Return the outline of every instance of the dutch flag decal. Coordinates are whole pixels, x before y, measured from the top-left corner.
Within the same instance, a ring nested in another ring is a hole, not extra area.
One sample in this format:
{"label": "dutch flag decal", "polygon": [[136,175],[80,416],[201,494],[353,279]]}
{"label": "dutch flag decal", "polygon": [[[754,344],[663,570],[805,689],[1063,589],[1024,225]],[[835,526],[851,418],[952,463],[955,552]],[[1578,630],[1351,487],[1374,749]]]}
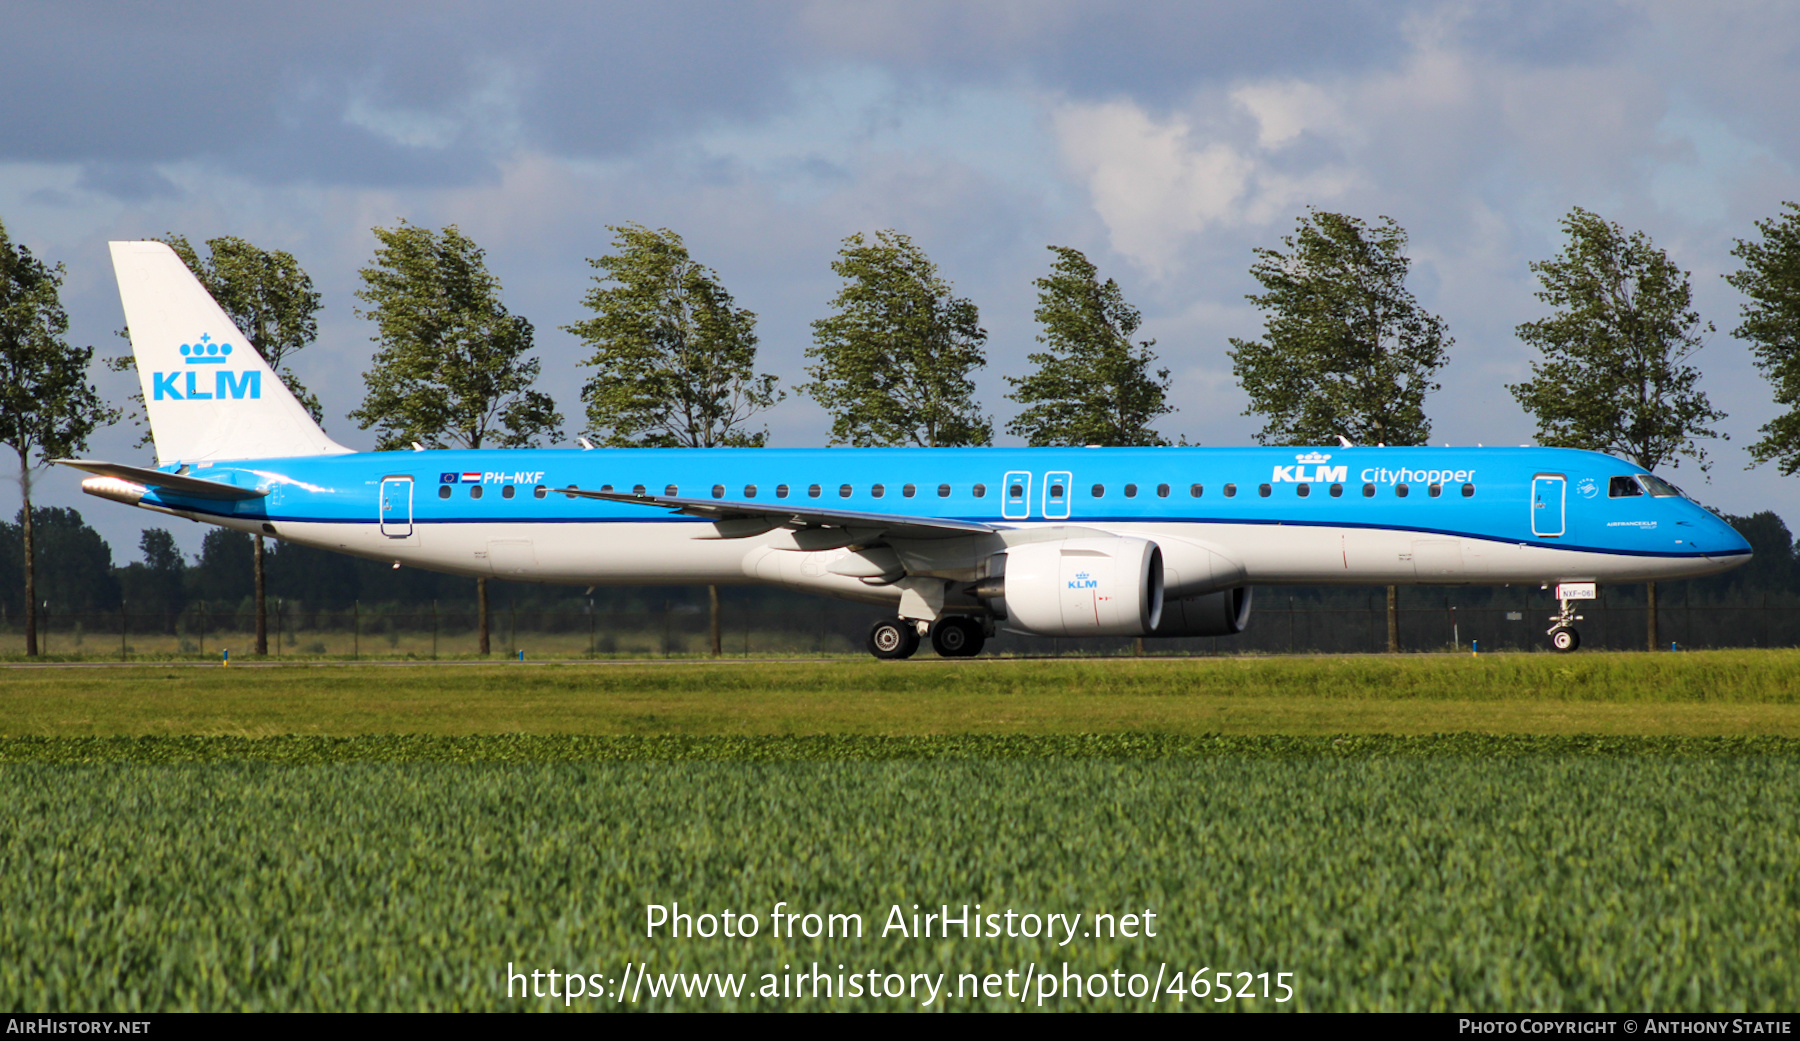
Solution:
{"label": "dutch flag decal", "polygon": [[461,476],[462,481],[466,483],[479,483],[482,476],[480,472],[464,472]]}

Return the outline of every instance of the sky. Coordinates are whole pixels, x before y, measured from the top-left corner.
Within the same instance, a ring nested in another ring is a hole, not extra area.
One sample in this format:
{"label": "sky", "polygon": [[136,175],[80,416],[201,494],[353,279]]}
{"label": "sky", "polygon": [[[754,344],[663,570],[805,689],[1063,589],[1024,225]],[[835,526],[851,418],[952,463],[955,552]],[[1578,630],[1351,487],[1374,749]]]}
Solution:
{"label": "sky", "polygon": [[[1516,326],[1548,314],[1529,266],[1562,248],[1561,219],[1577,205],[1649,237],[1691,275],[1696,308],[1716,328],[1694,359],[1711,402],[1726,413],[1707,476],[1690,460],[1665,473],[1702,501],[1733,514],[1771,509],[1800,526],[1800,481],[1748,466],[1746,447],[1778,409],[1745,344],[1731,337],[1743,299],[1722,280],[1737,266],[1731,247],[1800,196],[1800,6],[1776,3],[1318,3],[855,2],[131,4],[10,0],[0,17],[0,223],[38,256],[65,265],[71,340],[107,357],[125,349],[106,241],[180,233],[194,241],[229,234],[294,254],[324,295],[317,342],[293,357],[298,376],[323,399],[328,433],[351,448],[374,444],[345,414],[361,403],[373,329],[354,296],[381,225],[458,226],[482,246],[511,310],[535,323],[545,389],[580,433],[584,351],[569,332],[617,224],[672,228],[759,320],[760,368],[778,375],[790,396],[763,418],[777,447],[825,444],[828,417],[801,394],[811,329],[840,285],[829,267],[846,236],[891,227],[911,237],[979,310],[989,337],[977,398],[1000,430],[1020,407],[1004,397],[1036,343],[1034,280],[1049,272],[1052,245],[1081,249],[1138,309],[1173,382],[1162,433],[1209,445],[1247,444],[1260,427],[1231,371],[1228,339],[1261,335],[1252,250],[1278,246],[1309,207],[1399,223],[1409,236],[1410,288],[1456,339],[1427,408],[1436,444],[1525,444],[1536,429],[1504,387],[1531,374]],[[57,469],[34,485],[38,503],[78,507],[127,563],[154,517],[80,495],[78,474]],[[97,435],[90,455],[117,461],[149,461],[128,423]],[[134,390],[128,377],[96,369],[96,385],[119,404]],[[197,550],[201,526],[173,520],[178,542]],[[0,512],[17,512],[17,486],[0,482]]]}

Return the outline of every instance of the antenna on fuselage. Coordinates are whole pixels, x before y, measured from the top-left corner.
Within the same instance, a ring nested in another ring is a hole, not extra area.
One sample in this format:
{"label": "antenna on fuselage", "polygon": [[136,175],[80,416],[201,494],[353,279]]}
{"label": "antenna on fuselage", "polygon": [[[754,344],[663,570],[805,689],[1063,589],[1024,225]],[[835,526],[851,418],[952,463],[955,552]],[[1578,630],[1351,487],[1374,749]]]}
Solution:
{"label": "antenna on fuselage", "polygon": [[1353,443],[1347,439],[1344,435],[1340,434],[1336,435],[1342,449],[1349,449],[1354,447]]}
{"label": "antenna on fuselage", "polygon": [[579,437],[576,439],[583,451],[589,451],[594,450],[594,445],[584,437]]}

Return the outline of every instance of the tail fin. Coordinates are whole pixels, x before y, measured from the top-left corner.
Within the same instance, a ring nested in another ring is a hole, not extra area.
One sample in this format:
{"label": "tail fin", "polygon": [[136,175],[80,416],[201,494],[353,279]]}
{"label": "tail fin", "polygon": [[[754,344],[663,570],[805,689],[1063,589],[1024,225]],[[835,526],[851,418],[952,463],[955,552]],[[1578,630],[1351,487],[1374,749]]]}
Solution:
{"label": "tail fin", "polygon": [[350,452],[327,436],[169,246],[156,240],[109,243],[159,464],[195,461],[288,457]]}

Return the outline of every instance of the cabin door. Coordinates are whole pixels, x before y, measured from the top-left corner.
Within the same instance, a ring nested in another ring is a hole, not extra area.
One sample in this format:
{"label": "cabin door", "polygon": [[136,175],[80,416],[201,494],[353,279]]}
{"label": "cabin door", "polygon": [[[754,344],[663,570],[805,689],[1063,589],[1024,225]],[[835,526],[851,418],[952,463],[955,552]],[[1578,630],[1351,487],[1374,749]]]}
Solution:
{"label": "cabin door", "polygon": [[380,492],[380,529],[383,535],[392,538],[409,538],[413,532],[413,478],[409,476],[389,476],[382,480]]}
{"label": "cabin door", "polygon": [[1531,530],[1534,535],[1542,537],[1559,537],[1565,533],[1566,478],[1559,474],[1539,474],[1533,478],[1531,504]]}

